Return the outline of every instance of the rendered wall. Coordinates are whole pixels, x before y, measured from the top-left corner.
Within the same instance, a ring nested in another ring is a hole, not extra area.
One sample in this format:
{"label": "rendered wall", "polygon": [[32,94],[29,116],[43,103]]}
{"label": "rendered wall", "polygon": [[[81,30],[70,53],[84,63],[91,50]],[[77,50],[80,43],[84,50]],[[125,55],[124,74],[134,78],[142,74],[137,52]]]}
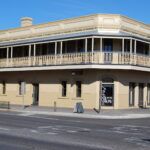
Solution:
{"label": "rendered wall", "polygon": [[[138,108],[138,83],[145,83],[144,94],[144,104],[146,103],[147,97],[147,86],[146,88],[147,83],[150,83],[150,78],[149,73],[134,71],[100,70],[91,70],[84,70],[82,75],[77,75],[73,76],[71,70],[49,71],[41,71],[19,72],[14,72],[0,73],[0,81],[6,81],[6,94],[2,94],[2,83],[0,86],[0,101],[10,101],[11,104],[21,105],[23,102],[22,96],[19,95],[19,81],[27,81],[25,99],[25,105],[31,105],[33,102],[33,96],[32,98],[33,90],[33,83],[39,83],[39,106],[44,106],[53,107],[55,101],[57,106],[58,107],[73,108],[76,102],[82,102],[84,107],[84,108],[88,109],[99,108],[99,94],[100,86],[101,82],[104,77],[109,77],[114,79],[114,107],[101,107],[104,109],[123,109]],[[135,107],[129,107],[129,82],[135,82],[137,85],[135,89]],[[82,94],[81,98],[76,98],[76,81],[82,81]],[[62,98],[61,94],[61,81],[67,81],[67,96]]]}

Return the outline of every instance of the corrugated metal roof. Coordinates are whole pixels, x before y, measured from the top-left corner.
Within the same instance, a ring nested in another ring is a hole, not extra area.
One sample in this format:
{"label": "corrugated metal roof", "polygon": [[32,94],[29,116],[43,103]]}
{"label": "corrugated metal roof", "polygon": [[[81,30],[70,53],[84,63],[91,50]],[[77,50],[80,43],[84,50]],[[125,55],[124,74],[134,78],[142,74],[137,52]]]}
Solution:
{"label": "corrugated metal roof", "polygon": [[32,39],[22,40],[7,42],[0,43],[0,47],[7,46],[16,45],[23,44],[34,43],[46,41],[55,40],[61,39],[72,38],[80,37],[85,36],[95,35],[100,36],[98,35],[104,36],[108,36],[123,37],[132,37],[140,39],[147,41],[149,41],[150,43],[150,40],[128,33],[124,32],[103,32],[96,30],[92,30],[94,31],[81,32],[69,34],[59,35],[47,37],[37,38]]}

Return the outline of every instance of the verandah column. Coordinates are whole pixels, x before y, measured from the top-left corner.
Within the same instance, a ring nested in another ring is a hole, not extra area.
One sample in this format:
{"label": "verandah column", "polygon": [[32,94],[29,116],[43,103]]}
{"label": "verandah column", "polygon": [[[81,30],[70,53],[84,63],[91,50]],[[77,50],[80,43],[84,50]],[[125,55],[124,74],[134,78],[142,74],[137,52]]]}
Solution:
{"label": "verandah column", "polygon": [[87,63],[87,38],[85,38],[85,63]]}
{"label": "verandah column", "polygon": [[125,58],[124,49],[124,43],[125,39],[123,37],[122,42],[122,58],[121,59],[123,65],[124,63],[124,56]]}
{"label": "verandah column", "polygon": [[92,61],[91,61],[93,64],[93,58],[94,52],[93,54],[94,50],[94,38],[92,36]]}
{"label": "verandah column", "polygon": [[137,54],[136,56],[137,46],[137,42],[135,38],[134,43],[134,63],[136,66],[136,60]]}
{"label": "verandah column", "polygon": [[34,59],[33,60],[35,66],[36,56],[36,44],[34,44],[34,46],[33,57]]}
{"label": "verandah column", "polygon": [[104,39],[100,38],[100,63],[103,63],[103,52],[102,54],[103,48],[103,40]]}
{"label": "verandah column", "polygon": [[62,50],[63,44],[61,40],[60,45],[60,51],[61,59],[60,64],[62,64]]}
{"label": "verandah column", "polygon": [[31,63],[31,45],[29,45],[29,49],[28,56],[28,64],[30,67]]}
{"label": "verandah column", "polygon": [[7,47],[7,54],[6,59],[7,57],[7,63],[6,61],[7,68],[9,65],[9,47]]}
{"label": "verandah column", "polygon": [[55,66],[57,63],[57,42],[55,42]]}
{"label": "verandah column", "polygon": [[11,45],[11,57],[10,55],[11,59],[11,66],[13,66],[13,59],[12,61],[13,57],[13,47]]}
{"label": "verandah column", "polygon": [[132,43],[133,45],[132,41],[133,42],[131,38],[130,40],[130,64],[132,64]]}

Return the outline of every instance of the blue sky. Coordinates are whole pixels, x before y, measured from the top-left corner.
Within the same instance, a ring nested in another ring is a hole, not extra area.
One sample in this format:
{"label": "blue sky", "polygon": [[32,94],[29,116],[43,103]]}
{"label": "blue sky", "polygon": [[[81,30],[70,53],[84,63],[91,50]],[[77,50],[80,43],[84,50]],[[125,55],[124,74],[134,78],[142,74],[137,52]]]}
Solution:
{"label": "blue sky", "polygon": [[21,26],[20,25],[20,18],[25,17],[32,17],[34,20],[34,24],[64,19],[69,18],[86,15],[100,13],[104,13],[121,14],[132,18],[143,22],[147,24],[150,24],[150,0],[1,0],[0,7],[0,30],[12,28]]}

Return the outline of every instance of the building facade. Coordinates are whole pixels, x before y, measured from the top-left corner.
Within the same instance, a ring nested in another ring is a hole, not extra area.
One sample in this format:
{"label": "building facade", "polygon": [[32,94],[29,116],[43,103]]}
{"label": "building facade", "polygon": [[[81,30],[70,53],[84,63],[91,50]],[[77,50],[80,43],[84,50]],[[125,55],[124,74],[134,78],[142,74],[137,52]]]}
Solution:
{"label": "building facade", "polygon": [[84,109],[120,109],[143,108],[150,108],[150,26],[132,19],[120,15],[102,14],[98,14],[92,15],[40,24],[34,25],[32,23],[32,18],[21,18],[21,27],[7,30],[0,31],[0,101],[8,101],[13,105],[34,105],[52,107],[54,106],[66,108],[73,108],[77,102],[82,102]]}

